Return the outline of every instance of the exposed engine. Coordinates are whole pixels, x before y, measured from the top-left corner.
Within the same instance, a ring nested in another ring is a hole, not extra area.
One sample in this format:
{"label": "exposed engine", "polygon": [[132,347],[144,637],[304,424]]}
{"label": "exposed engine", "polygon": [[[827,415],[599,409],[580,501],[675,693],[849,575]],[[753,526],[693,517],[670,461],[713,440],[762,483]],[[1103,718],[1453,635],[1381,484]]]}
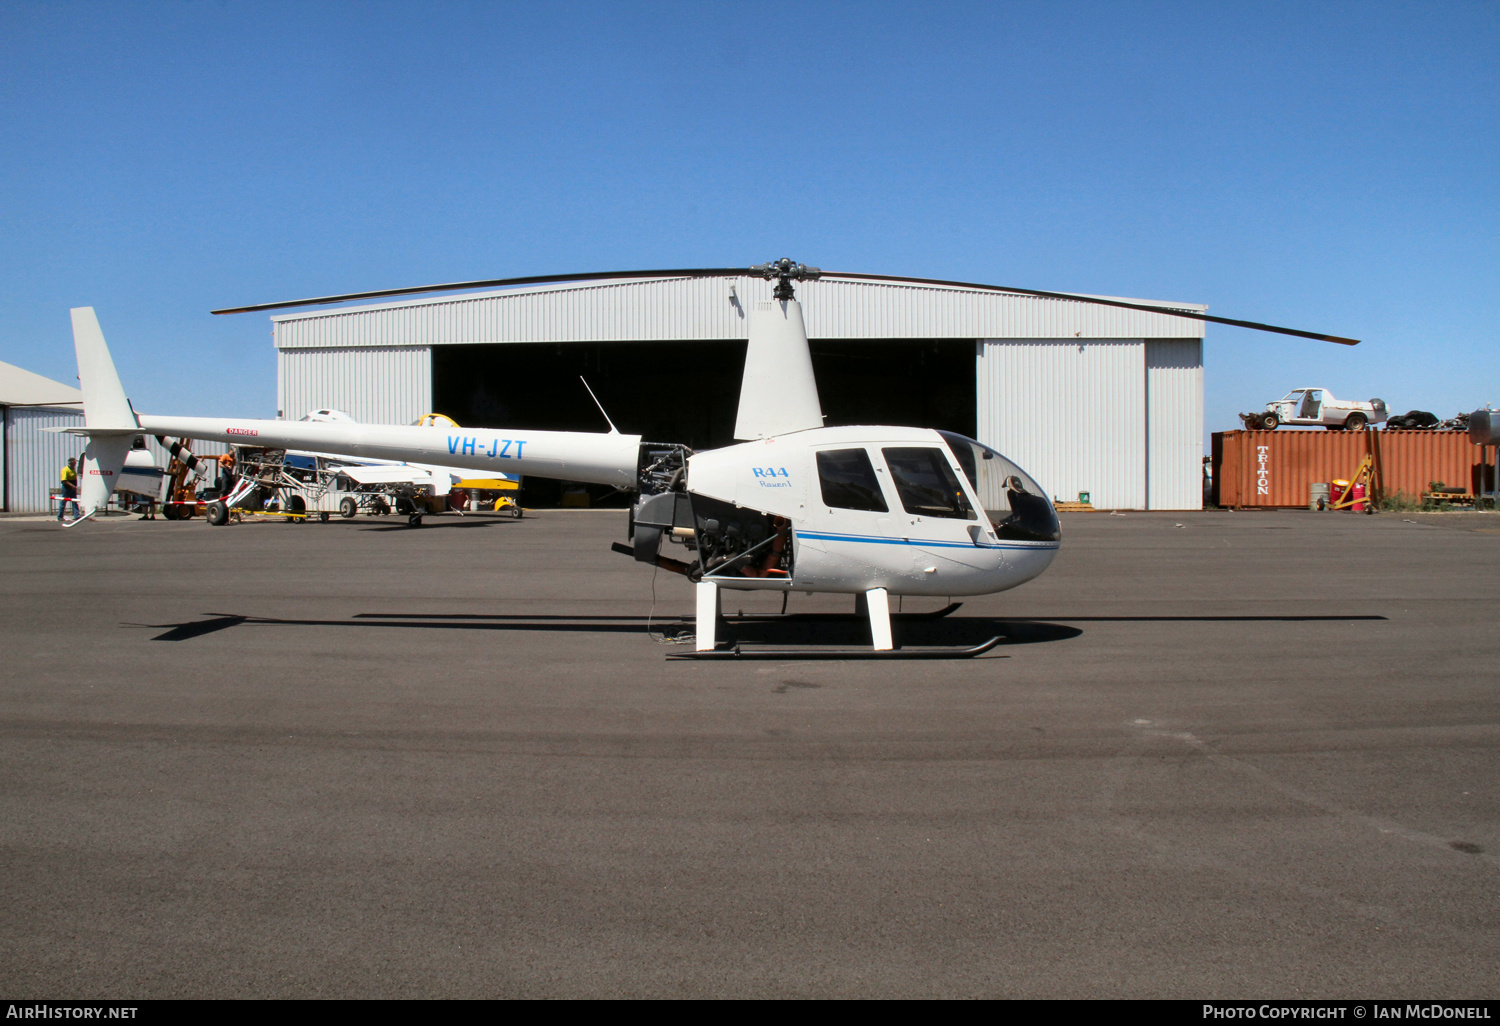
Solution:
{"label": "exposed engine", "polygon": [[690,565],[660,555],[663,539],[681,530],[691,536],[693,523],[689,499],[683,488],[687,459],[693,452],[688,447],[674,444],[642,443],[640,451],[637,478],[637,499],[632,509],[628,527],[629,546],[616,546],[622,551],[627,551],[639,562],[652,563],[677,572],[686,573]]}
{"label": "exposed engine", "polygon": [[792,546],[790,542],[790,524],[786,519],[714,499],[693,495],[691,501],[701,574],[754,578],[790,576],[792,567]]}
{"label": "exposed engine", "polygon": [[693,454],[693,450],[683,445],[655,443],[641,443],[637,475],[638,483],[637,490],[641,499],[667,491],[680,491],[685,472],[687,458]]}
{"label": "exposed engine", "polygon": [[[682,445],[642,444],[638,476],[639,495],[629,522],[630,547],[617,546],[640,562],[651,563],[698,580],[704,575],[748,578],[785,577],[791,574],[792,550],[790,524],[783,518],[687,492],[684,487],[687,459],[693,451]],[[689,562],[668,557],[661,551],[667,541],[697,552],[697,558]]]}

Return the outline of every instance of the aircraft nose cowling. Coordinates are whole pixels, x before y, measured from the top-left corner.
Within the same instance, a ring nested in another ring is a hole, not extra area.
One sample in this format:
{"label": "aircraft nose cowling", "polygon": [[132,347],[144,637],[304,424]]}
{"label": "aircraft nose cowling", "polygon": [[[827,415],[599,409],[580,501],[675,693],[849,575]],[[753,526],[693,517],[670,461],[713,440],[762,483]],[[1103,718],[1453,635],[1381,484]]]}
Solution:
{"label": "aircraft nose cowling", "polygon": [[1045,572],[1056,554],[1057,543],[1002,543],[998,546],[990,545],[972,550],[972,556],[961,549],[917,550],[913,574],[915,585],[897,586],[899,593],[958,596],[992,594],[1022,585]]}
{"label": "aircraft nose cowling", "polygon": [[1008,547],[1005,552],[1004,566],[1002,573],[1007,577],[1005,588],[1014,587],[1032,580],[1047,570],[1057,553],[1059,542],[1046,546]]}

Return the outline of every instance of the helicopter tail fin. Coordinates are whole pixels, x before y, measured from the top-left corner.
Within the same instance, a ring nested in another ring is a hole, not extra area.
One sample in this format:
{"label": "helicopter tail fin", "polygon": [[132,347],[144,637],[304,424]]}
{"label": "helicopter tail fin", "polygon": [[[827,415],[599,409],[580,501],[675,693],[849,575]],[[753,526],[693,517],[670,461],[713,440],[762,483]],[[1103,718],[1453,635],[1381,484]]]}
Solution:
{"label": "helicopter tail fin", "polygon": [[103,509],[116,485],[135,436],[141,429],[122,386],[93,307],[72,308],[71,313],[81,390],[83,394],[85,425],[83,429],[71,429],[70,433],[85,434],[89,439],[79,473],[79,504],[86,516]]}
{"label": "helicopter tail fin", "polygon": [[752,440],[824,426],[801,306],[795,299],[757,302],[750,318],[749,337],[735,431],[737,440]]}
{"label": "helicopter tail fin", "polygon": [[93,307],[72,308],[71,314],[81,389],[83,393],[85,424],[89,429],[139,431],[139,426],[122,386]]}

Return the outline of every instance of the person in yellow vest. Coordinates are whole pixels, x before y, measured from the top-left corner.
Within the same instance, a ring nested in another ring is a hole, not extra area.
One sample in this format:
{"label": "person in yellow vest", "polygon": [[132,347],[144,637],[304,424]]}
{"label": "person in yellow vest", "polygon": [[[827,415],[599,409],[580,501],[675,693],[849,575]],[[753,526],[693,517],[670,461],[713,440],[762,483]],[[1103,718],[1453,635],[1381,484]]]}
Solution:
{"label": "person in yellow vest", "polygon": [[59,506],[57,518],[59,522],[68,522],[70,518],[65,517],[68,504],[72,503],[74,517],[80,516],[81,512],[77,502],[77,494],[78,476],[76,470],[76,459],[69,458],[65,467],[61,469],[60,477],[62,494],[59,500]]}

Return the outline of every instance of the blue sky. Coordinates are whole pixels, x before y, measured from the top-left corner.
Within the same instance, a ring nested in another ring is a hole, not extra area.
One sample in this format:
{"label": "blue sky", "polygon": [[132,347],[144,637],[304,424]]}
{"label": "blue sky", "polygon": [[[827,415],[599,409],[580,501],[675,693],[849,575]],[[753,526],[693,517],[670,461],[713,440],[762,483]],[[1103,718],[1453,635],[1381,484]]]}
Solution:
{"label": "blue sky", "polygon": [[461,3],[8,3],[0,15],[0,359],[71,383],[75,379],[67,308],[95,305],[137,409],[163,413],[275,416],[275,365],[266,316],[210,317],[212,307],[453,280],[630,267],[737,266],[783,255],[828,268],[1207,303],[1212,313],[1364,338],[1356,350],[1211,325],[1206,348],[1208,429],[1238,427],[1235,416],[1304,383],[1445,415],[1500,400],[1500,4],[1491,2],[819,4]]}

